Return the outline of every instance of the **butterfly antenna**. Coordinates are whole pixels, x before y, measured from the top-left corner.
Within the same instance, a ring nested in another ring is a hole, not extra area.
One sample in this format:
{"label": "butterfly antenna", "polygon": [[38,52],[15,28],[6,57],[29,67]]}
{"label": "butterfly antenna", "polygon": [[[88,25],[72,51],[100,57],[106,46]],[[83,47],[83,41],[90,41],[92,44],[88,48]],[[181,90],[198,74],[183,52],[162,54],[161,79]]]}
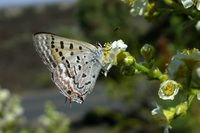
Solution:
{"label": "butterfly antenna", "polygon": [[[113,32],[106,35],[105,34],[105,38],[107,38],[112,35],[114,35],[112,34],[121,28],[119,27],[117,27],[117,28],[113,30]],[[102,47],[102,46],[97,40],[95,43],[95,46],[99,46]]]}
{"label": "butterfly antenna", "polygon": [[112,31],[112,32],[105,36],[107,38],[114,34],[116,31],[120,29],[120,27],[117,27],[117,28]]}
{"label": "butterfly antenna", "polygon": [[118,27],[112,32],[114,32],[120,29],[120,27]]}

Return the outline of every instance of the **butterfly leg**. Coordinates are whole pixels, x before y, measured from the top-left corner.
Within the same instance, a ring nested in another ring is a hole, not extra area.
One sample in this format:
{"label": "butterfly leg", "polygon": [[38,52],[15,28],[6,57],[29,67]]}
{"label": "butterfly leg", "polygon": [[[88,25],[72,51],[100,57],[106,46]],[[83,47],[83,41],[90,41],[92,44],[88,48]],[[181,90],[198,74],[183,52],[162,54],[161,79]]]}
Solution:
{"label": "butterfly leg", "polygon": [[66,103],[68,98],[66,96],[65,99],[65,103]]}

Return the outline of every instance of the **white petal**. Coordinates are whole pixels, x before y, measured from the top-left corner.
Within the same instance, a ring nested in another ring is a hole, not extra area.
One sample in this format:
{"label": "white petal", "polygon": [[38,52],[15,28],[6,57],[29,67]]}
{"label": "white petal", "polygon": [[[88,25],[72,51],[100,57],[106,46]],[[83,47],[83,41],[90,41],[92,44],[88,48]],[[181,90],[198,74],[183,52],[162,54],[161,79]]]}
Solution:
{"label": "white petal", "polygon": [[200,1],[199,1],[196,6],[197,10],[199,10],[200,12]]}
{"label": "white petal", "polygon": [[[196,30],[199,31],[200,31],[200,21],[198,21],[195,26]],[[200,4],[198,5],[200,6]],[[199,8],[200,8],[200,7],[199,7]]]}
{"label": "white petal", "polygon": [[194,4],[192,0],[181,0],[181,1],[183,5],[185,9],[186,7],[186,9],[190,7]]}

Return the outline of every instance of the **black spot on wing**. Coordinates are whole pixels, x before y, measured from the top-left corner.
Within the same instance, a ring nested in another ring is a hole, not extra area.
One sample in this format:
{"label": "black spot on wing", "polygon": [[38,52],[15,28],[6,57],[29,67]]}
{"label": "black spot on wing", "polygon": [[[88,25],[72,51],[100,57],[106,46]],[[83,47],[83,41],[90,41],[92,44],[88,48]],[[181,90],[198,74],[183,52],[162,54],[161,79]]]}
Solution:
{"label": "black spot on wing", "polygon": [[84,72],[82,75],[83,79],[84,78],[87,76]]}
{"label": "black spot on wing", "polygon": [[63,54],[60,50],[59,52],[59,56],[63,56]]}
{"label": "black spot on wing", "polygon": [[68,70],[66,71],[66,75],[70,78],[72,78]]}
{"label": "black spot on wing", "polygon": [[86,85],[91,84],[91,81],[90,81],[86,83],[84,84]]}
{"label": "black spot on wing", "polygon": [[68,47],[72,50],[73,49],[73,45],[74,44],[70,43],[70,47]]}
{"label": "black spot on wing", "polygon": [[79,65],[78,64],[78,69],[81,70],[81,66]]}
{"label": "black spot on wing", "polygon": [[71,91],[69,90],[68,89],[67,94],[71,95]]}
{"label": "black spot on wing", "polygon": [[64,49],[64,45],[63,41],[60,41],[60,45],[61,49]]}
{"label": "black spot on wing", "polygon": [[80,60],[80,58],[81,57],[77,56],[77,59]]}
{"label": "black spot on wing", "polygon": [[67,66],[69,68],[70,68],[70,64],[68,60],[66,60]]}
{"label": "black spot on wing", "polygon": [[51,36],[52,40],[55,40],[54,36],[52,34]]}
{"label": "black spot on wing", "polygon": [[65,59],[64,55],[61,59],[64,60]]}

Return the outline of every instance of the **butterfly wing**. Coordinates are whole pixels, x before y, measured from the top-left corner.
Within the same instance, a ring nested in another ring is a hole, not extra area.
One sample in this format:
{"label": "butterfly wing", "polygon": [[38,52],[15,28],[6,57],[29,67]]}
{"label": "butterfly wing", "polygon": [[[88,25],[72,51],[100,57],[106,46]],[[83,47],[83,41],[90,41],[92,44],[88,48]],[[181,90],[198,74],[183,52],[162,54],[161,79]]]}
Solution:
{"label": "butterfly wing", "polygon": [[71,39],[70,39],[49,33],[37,33],[33,35],[34,44],[36,49],[43,61],[48,67],[52,74],[52,79],[64,95],[72,101],[79,103],[81,103],[86,99],[87,94],[91,92],[93,88],[101,68],[101,64],[103,56],[103,53],[94,46],[88,43]]}
{"label": "butterfly wing", "polygon": [[[56,68],[53,74],[53,77],[54,81],[61,91],[61,93],[71,100],[69,101],[74,101],[78,103],[82,103],[85,99],[87,95],[88,94],[92,91],[100,70],[101,68],[101,64],[96,60],[92,59],[92,53],[84,53],[84,55],[83,56],[82,54],[83,53],[75,55],[77,56],[83,57],[79,59],[75,58],[69,58],[68,61],[70,64],[74,64],[73,63],[75,60],[77,63],[74,65],[72,65],[69,66],[65,63],[60,63]],[[79,62],[76,61],[81,61]]]}
{"label": "butterfly wing", "polygon": [[67,57],[71,57],[71,56],[75,55],[80,52],[91,52],[91,49],[96,49],[96,47],[86,42],[75,40],[67,38],[53,34],[49,33],[35,33],[33,36],[34,45],[36,49],[43,61],[48,67],[51,72],[53,72],[56,66],[63,60]]}

